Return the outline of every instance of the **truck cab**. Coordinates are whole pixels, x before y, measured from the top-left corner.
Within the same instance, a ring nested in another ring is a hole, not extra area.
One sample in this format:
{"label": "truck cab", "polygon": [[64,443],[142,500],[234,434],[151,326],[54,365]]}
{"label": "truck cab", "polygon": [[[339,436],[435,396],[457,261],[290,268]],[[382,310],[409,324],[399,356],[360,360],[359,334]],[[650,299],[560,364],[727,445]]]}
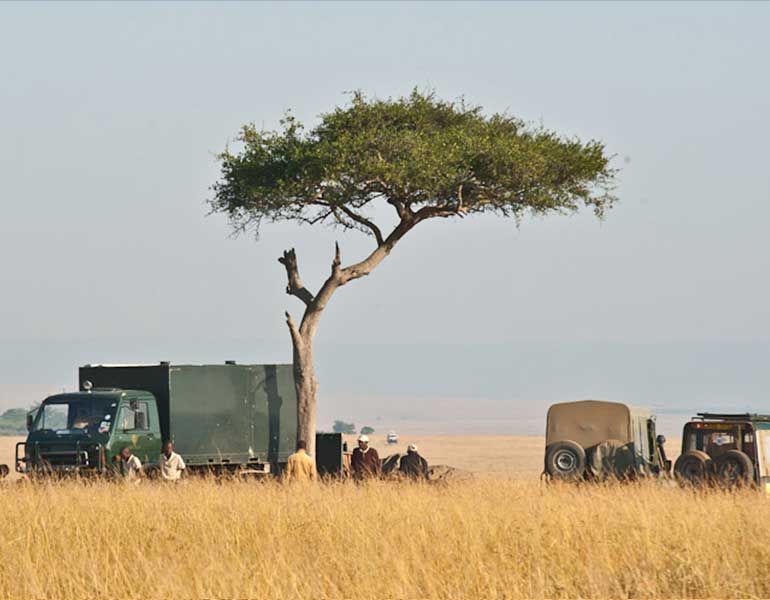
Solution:
{"label": "truck cab", "polygon": [[29,434],[26,440],[17,444],[15,467],[18,472],[31,474],[40,473],[103,473],[118,468],[117,457],[123,446],[129,446],[143,463],[156,461],[161,451],[161,437],[157,403],[154,395],[142,390],[90,389],[81,392],[60,394],[46,398],[34,414],[28,417]]}

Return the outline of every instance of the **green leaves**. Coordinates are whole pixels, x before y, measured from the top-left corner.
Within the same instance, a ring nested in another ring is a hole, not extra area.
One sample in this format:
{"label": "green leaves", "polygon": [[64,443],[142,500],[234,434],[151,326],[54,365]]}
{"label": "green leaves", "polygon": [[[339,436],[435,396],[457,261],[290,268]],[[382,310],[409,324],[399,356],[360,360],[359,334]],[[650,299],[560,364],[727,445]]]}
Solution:
{"label": "green leaves", "polygon": [[280,132],[261,131],[249,124],[240,131],[241,151],[220,154],[221,178],[212,188],[211,210],[228,214],[236,231],[258,228],[263,221],[291,220],[313,224],[327,222],[377,235],[377,227],[366,218],[367,206],[373,202],[387,202],[395,207],[401,221],[413,224],[430,217],[451,217],[486,212],[518,217],[526,213],[572,212],[586,205],[600,217],[616,200],[611,193],[614,174],[601,142],[566,139],[544,129],[534,129],[505,113],[485,117],[480,108],[438,99],[435,95],[414,90],[410,96],[393,100],[369,99],[359,92],[354,94],[349,105],[320,116],[320,124],[308,132],[288,113],[282,121]]}

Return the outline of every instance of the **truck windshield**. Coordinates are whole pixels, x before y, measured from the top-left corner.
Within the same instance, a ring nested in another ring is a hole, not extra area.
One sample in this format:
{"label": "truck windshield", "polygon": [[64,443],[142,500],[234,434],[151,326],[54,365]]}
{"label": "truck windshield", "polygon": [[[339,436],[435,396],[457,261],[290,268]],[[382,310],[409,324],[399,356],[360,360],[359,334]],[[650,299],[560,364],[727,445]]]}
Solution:
{"label": "truck windshield", "polygon": [[57,399],[45,402],[40,409],[34,427],[35,431],[51,430],[61,433],[74,433],[91,434],[108,432],[111,428],[116,406],[116,402],[112,399],[99,398],[95,397],[89,398],[80,397],[71,399]]}

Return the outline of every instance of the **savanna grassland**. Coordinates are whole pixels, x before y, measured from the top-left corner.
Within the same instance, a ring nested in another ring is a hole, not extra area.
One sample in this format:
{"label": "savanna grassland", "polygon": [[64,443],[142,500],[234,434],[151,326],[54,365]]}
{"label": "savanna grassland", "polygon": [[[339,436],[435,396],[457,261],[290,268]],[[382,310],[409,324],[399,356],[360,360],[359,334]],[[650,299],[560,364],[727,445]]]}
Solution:
{"label": "savanna grassland", "polygon": [[179,485],[88,483],[31,484],[7,482],[0,494],[0,598],[164,597],[323,598],[766,597],[770,594],[770,503],[756,491],[695,493],[660,484],[593,486],[542,485],[535,481],[480,480],[441,485],[416,485],[382,482],[365,485],[343,483],[302,486],[190,480]]}
{"label": "savanna grassland", "polygon": [[[62,482],[37,484],[11,479],[0,485],[0,598],[194,597],[205,598],[354,598],[751,597],[770,597],[770,501],[757,491],[697,493],[660,483],[598,486],[543,485],[536,479],[542,464],[542,438],[479,438],[431,436],[401,442],[417,441],[432,463],[448,463],[477,472],[476,480],[430,485],[378,482],[368,485],[340,483],[299,486],[251,482],[184,481],[179,485]],[[0,462],[9,462],[14,440],[5,438]],[[380,438],[374,438],[382,456],[390,452]]]}

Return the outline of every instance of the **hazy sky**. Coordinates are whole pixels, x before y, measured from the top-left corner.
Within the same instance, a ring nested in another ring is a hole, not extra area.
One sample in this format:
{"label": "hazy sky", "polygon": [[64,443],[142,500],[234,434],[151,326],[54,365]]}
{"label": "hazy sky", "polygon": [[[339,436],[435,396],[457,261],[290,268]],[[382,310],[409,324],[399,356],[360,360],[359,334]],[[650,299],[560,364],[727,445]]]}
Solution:
{"label": "hazy sky", "polygon": [[[305,282],[316,286],[327,272],[335,238],[349,261],[362,257],[372,242],[355,234],[282,225],[266,227],[261,238],[228,239],[227,223],[219,216],[206,217],[208,188],[217,178],[216,154],[247,121],[274,128],[286,107],[311,125],[318,114],[348,100],[345,92],[356,88],[380,97],[407,94],[414,85],[512,114],[566,134],[603,140],[621,171],[617,192],[622,201],[601,223],[589,215],[514,223],[488,218],[430,223],[413,232],[375,274],[338,292],[319,332],[321,372],[333,391],[446,394],[460,382],[455,367],[443,377],[442,365],[462,365],[475,374],[494,357],[498,368],[461,392],[505,399],[526,397],[532,383],[507,377],[506,354],[527,355],[527,348],[567,348],[587,365],[611,358],[640,380],[658,386],[633,368],[642,358],[621,348],[647,348],[646,357],[660,360],[659,347],[672,348],[673,362],[688,357],[693,381],[714,369],[692,360],[691,348],[708,348],[716,365],[732,361],[736,368],[718,385],[748,384],[747,402],[763,398],[769,345],[770,101],[770,3],[316,4],[77,4],[4,4],[0,4],[0,260],[0,384],[66,384],[74,380],[75,366],[81,362],[179,360],[200,362],[290,360],[282,312],[301,308],[283,292],[285,274],[276,260],[283,248],[296,246]],[[573,394],[576,370],[563,369],[562,378],[541,367],[548,397]],[[405,371],[402,388],[389,388],[392,364]],[[346,373],[352,363],[368,372],[366,381]]]}

